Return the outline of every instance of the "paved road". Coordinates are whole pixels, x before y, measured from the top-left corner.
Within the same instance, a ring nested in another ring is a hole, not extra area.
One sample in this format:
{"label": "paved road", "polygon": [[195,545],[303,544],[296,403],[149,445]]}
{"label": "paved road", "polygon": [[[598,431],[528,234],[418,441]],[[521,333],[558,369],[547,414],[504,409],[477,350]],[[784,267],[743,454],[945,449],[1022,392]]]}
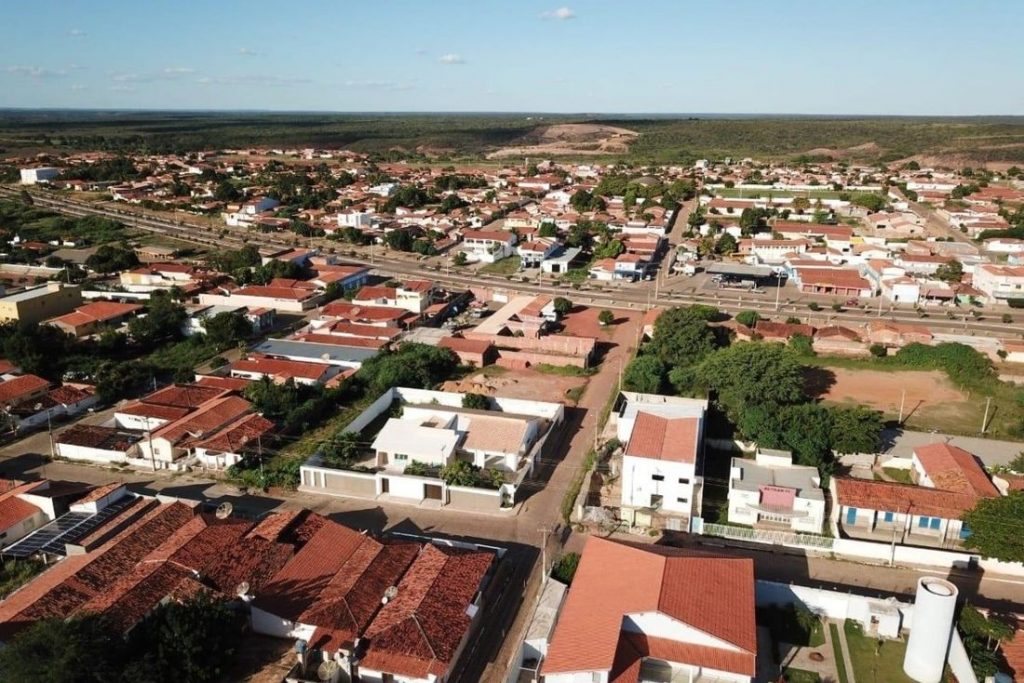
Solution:
{"label": "paved road", "polygon": [[[646,282],[636,285],[586,284],[572,294],[574,300],[612,307],[637,309],[652,306],[689,305],[699,303],[713,305],[731,314],[744,310],[755,310],[767,314],[818,317],[829,323],[864,323],[881,318],[898,322],[926,325],[934,331],[948,331],[1004,338],[1024,336],[1024,319],[1017,315],[1014,323],[1002,324],[992,313],[979,319],[964,316],[959,319],[932,317],[923,320],[914,310],[894,309],[883,312],[874,308],[875,304],[869,301],[869,310],[854,309],[835,312],[828,310],[832,302],[846,298],[814,296],[794,292],[788,296],[795,302],[777,307],[770,296],[760,298],[752,294],[743,295],[717,291],[684,293],[658,290],[656,297],[650,292],[655,283]],[[278,236],[232,231],[223,236],[211,228],[149,215],[142,216],[117,206],[87,204],[37,193],[33,195],[37,204],[72,215],[101,215],[123,221],[130,226],[217,248],[237,248],[245,244],[274,248],[292,247],[293,242]],[[373,267],[382,275],[429,277],[443,285],[462,288],[489,286],[531,293],[564,294],[566,288],[520,281],[502,276],[454,272],[437,265],[430,265],[414,258],[399,258],[389,251],[385,256],[375,254],[349,257],[345,260]],[[304,244],[336,249],[338,244],[324,240],[305,240]],[[808,313],[807,306],[813,300],[826,309],[815,314]],[[0,193],[12,194],[12,189],[0,187]]]}

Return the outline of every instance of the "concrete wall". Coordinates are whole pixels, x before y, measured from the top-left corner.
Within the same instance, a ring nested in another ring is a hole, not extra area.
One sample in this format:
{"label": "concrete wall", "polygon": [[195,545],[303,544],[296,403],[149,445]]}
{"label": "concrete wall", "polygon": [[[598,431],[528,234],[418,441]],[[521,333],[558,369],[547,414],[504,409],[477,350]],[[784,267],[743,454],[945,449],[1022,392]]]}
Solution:
{"label": "concrete wall", "polygon": [[580,356],[558,355],[538,352],[514,351],[500,348],[496,364],[500,366],[514,369],[525,368],[532,365],[545,364],[554,366],[565,367],[569,366],[583,368],[588,366],[588,357]]}
{"label": "concrete wall", "polygon": [[454,507],[468,511],[489,513],[500,512],[502,497],[500,490],[494,490],[455,486],[448,486],[448,504]]}
{"label": "concrete wall", "polygon": [[324,468],[319,468],[303,466],[301,470],[301,481],[300,488],[306,491],[331,495],[372,499],[377,496],[377,478],[374,474]]}
{"label": "concrete wall", "polygon": [[858,622],[867,630],[870,626],[872,612],[878,613],[882,609],[888,607],[898,611],[897,624],[887,623],[886,636],[897,637],[901,628],[910,628],[914,605],[893,600],[879,600],[851,594],[794,585],[759,580],[755,582],[755,601],[757,605],[778,605],[801,604],[820,616],[840,620],[850,619]]}

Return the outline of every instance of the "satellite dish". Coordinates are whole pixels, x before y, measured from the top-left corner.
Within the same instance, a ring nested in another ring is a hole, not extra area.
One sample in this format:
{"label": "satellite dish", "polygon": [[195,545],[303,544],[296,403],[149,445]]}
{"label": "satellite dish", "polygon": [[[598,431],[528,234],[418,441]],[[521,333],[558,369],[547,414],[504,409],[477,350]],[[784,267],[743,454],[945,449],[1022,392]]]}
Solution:
{"label": "satellite dish", "polygon": [[250,585],[247,581],[243,581],[238,584],[235,590],[236,595],[240,597],[244,597],[249,594],[250,589]]}
{"label": "satellite dish", "polygon": [[317,676],[320,681],[330,681],[336,675],[340,668],[336,662],[332,660],[327,660],[320,664],[317,670]]}
{"label": "satellite dish", "polygon": [[232,514],[233,510],[233,505],[229,502],[223,502],[218,506],[216,510],[215,515],[218,519],[226,519]]}

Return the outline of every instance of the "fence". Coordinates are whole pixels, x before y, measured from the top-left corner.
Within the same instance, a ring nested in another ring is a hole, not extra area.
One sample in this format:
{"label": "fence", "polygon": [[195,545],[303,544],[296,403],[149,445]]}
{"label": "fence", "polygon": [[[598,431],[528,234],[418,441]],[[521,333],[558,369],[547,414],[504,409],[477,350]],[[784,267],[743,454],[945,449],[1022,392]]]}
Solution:
{"label": "fence", "polygon": [[702,533],[731,539],[788,546],[813,548],[829,550],[833,547],[834,539],[829,537],[780,531],[762,530],[712,523],[704,523]]}

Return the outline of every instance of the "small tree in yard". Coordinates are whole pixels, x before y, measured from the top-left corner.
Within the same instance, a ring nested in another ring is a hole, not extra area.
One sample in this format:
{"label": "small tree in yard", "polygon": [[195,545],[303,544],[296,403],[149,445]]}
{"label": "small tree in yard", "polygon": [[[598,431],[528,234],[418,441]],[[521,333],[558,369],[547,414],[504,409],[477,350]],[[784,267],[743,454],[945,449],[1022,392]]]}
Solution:
{"label": "small tree in yard", "polygon": [[573,305],[571,301],[564,297],[556,297],[553,301],[553,307],[556,313],[563,316],[572,311]]}
{"label": "small tree in yard", "polygon": [[745,310],[735,315],[735,320],[736,322],[749,328],[753,328],[760,319],[760,316],[758,312],[751,310]]}
{"label": "small tree in yard", "polygon": [[812,311],[816,312],[821,310],[821,307],[817,302],[813,302],[813,301],[808,304],[808,308]]}
{"label": "small tree in yard", "polygon": [[887,348],[883,345],[878,343],[874,343],[869,347],[869,351],[872,356],[881,358],[887,356]]}
{"label": "small tree in yard", "polygon": [[460,251],[455,254],[453,261],[454,265],[459,266],[463,266],[467,264],[468,260],[467,254],[463,251]]}
{"label": "small tree in yard", "polygon": [[468,462],[460,460],[455,460],[441,468],[440,475],[444,482],[451,486],[474,486],[477,482],[478,477],[477,473],[479,468]]}
{"label": "small tree in yard", "polygon": [[463,396],[462,405],[464,408],[476,410],[488,410],[490,406],[490,400],[486,395],[477,393],[467,393]]}
{"label": "small tree in yard", "polygon": [[566,584],[571,584],[579,564],[580,556],[578,553],[571,552],[561,556],[552,568],[551,573],[552,577]]}
{"label": "small tree in yard", "polygon": [[606,326],[611,324],[615,321],[615,316],[613,312],[607,309],[605,309],[599,312],[598,321],[602,326]]}

